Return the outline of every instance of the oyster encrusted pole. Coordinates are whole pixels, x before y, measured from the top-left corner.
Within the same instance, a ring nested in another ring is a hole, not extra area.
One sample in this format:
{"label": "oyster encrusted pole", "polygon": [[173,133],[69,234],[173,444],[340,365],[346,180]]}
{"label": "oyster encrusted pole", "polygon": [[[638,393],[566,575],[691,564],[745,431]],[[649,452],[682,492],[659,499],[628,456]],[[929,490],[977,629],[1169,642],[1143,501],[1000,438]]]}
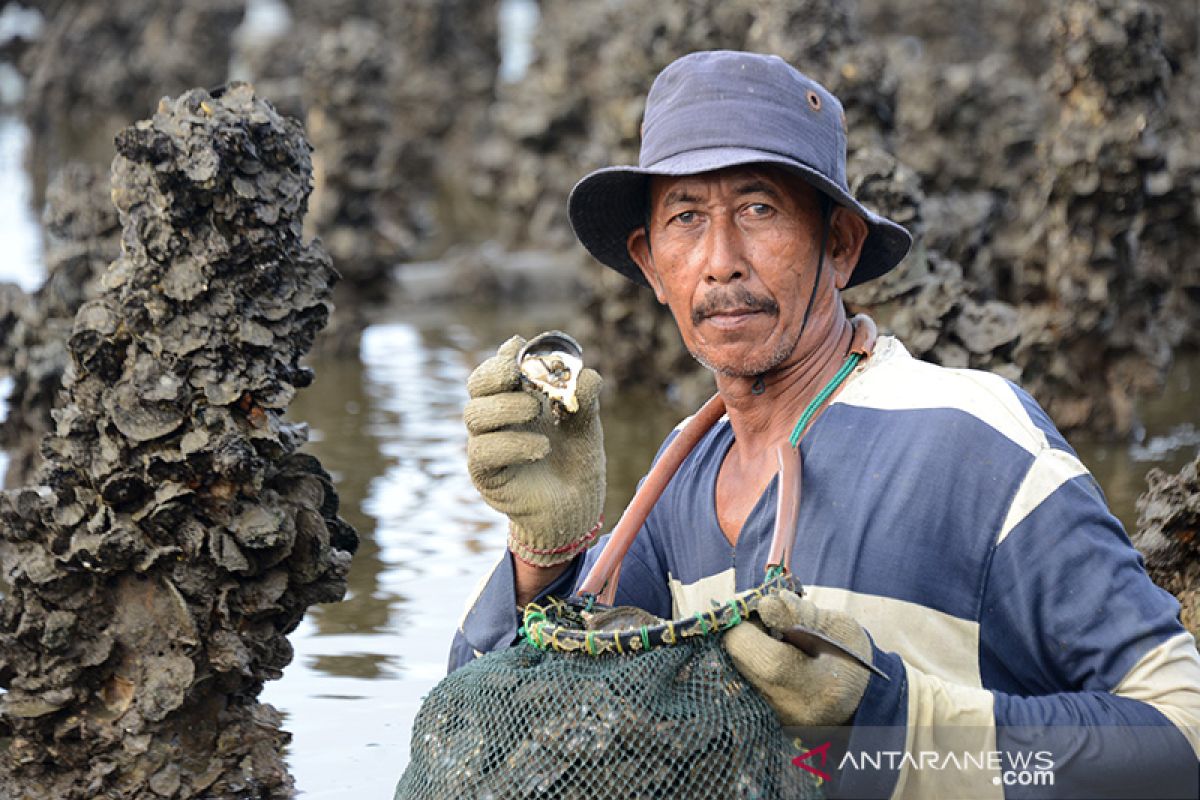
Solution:
{"label": "oyster encrusted pole", "polygon": [[1144,557],[1147,572],[1158,585],[1175,595],[1181,605],[1181,622],[1194,635],[1200,635],[1200,453],[1176,474],[1168,474],[1159,468],[1151,469],[1145,477],[1149,488],[1137,500],[1137,530],[1131,538]]}
{"label": "oyster encrusted pole", "polygon": [[0,797],[11,798],[276,798],[292,793],[281,750],[287,738],[276,710],[256,700],[266,679],[278,678],[293,654],[286,638],[312,603],[340,600],[357,534],[337,516],[338,498],[317,459],[299,452],[307,430],[283,418],[290,399],[314,377],[298,363],[329,316],[328,296],[337,274],[319,245],[303,242],[300,225],[311,183],[310,149],[295,122],[283,118],[242,83],[214,96],[198,89],[162,103],[154,117],[118,134],[112,194],[123,226],[122,254],[103,275],[101,294],[80,308],[71,333],[62,407],[54,412],[56,430],[46,439],[40,489],[0,494],[0,557],[10,589],[0,606]]}

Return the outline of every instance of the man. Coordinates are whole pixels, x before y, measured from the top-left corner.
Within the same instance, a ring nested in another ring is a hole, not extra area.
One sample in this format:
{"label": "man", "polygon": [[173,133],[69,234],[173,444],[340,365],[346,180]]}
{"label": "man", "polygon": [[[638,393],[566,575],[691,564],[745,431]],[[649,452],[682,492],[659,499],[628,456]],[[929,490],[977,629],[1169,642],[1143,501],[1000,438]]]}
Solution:
{"label": "man", "polygon": [[[745,677],[760,689],[786,725],[853,726],[849,752],[903,752],[909,758],[872,759],[872,768],[843,773],[838,791],[849,796],[1014,797],[1005,763],[948,764],[937,755],[961,740],[1007,756],[1036,738],[1050,751],[1057,788],[1066,796],[1195,794],[1200,736],[1200,658],[1172,597],[1154,586],[1092,479],[1041,409],[1023,391],[994,375],[916,362],[894,338],[882,337],[863,363],[846,362],[854,331],[840,301],[839,290],[885,274],[905,256],[911,239],[901,227],[865,209],[846,189],[844,115],[832,94],[776,57],[721,51],[687,55],[663,70],[648,95],[639,166],[602,169],[584,178],[571,193],[570,217],[578,238],[598,260],[651,290],[670,308],[689,351],[714,372],[727,413],[683,463],[625,558],[616,601],[677,619],[762,582],[776,505],[775,447],[795,434],[803,457],[803,492],[790,568],[806,596],[785,595],[762,611],[762,627],[742,624],[725,635],[726,648]],[[514,642],[517,606],[545,594],[569,595],[601,548],[584,553],[598,531],[604,464],[596,401],[600,380],[590,369],[580,379],[580,411],[556,425],[539,399],[523,390],[513,361],[522,340],[513,339],[471,375],[466,417],[471,475],[487,502],[511,517],[510,552],[481,587],[456,637],[450,666]],[[837,651],[811,656],[766,632],[806,624],[874,663],[884,678]]]}

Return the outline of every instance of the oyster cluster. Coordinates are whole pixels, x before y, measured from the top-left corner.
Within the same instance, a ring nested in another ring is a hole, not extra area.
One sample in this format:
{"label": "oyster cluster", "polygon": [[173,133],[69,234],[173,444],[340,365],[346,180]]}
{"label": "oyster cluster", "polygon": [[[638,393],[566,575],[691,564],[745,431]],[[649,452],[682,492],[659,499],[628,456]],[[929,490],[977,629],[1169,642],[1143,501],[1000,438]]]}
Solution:
{"label": "oyster cluster", "polygon": [[[1076,0],[1050,13],[1019,3],[1004,12],[977,7],[954,24],[969,27],[971,14],[993,26],[1003,46],[983,57],[946,65],[935,58],[965,58],[933,20],[924,25],[930,39],[925,55],[891,69],[905,76],[895,97],[891,146],[920,177],[923,193],[919,244],[903,271],[848,293],[852,305],[868,308],[919,355],[946,366],[985,367],[1020,382],[1033,393],[1063,430],[1086,428],[1109,435],[1133,428],[1133,399],[1158,389],[1173,349],[1184,343],[1183,303],[1170,300],[1185,295],[1192,256],[1148,246],[1163,238],[1150,221],[1167,214],[1159,197],[1181,172],[1168,164],[1168,143],[1180,133],[1171,129],[1170,70],[1162,21],[1151,5],[1130,0]],[[1186,237],[1197,224],[1176,208],[1175,231]],[[895,206],[867,193],[867,200],[887,213]],[[1024,26],[1035,36],[1009,35]],[[917,4],[936,9],[941,0]]]}
{"label": "oyster cluster", "polygon": [[418,234],[400,181],[394,179],[401,162],[403,141],[392,134],[390,83],[394,78],[392,48],[379,24],[364,19],[351,18],[320,32],[309,46],[313,51],[303,74],[308,109],[306,129],[315,147],[315,166],[322,178],[313,196],[309,224],[321,233],[322,240],[343,273],[344,284],[362,292],[378,291],[381,276],[412,252]]}
{"label": "oyster cluster", "polygon": [[1131,539],[1144,556],[1147,571],[1156,583],[1176,596],[1182,606],[1181,621],[1194,635],[1200,635],[1200,454],[1173,476],[1156,467],[1147,473],[1148,491],[1137,499],[1137,531]]}
{"label": "oyster cluster", "polygon": [[1130,431],[1134,425],[1134,398],[1160,388],[1177,341],[1171,334],[1172,322],[1163,312],[1174,265],[1157,264],[1140,250],[1138,242],[1156,181],[1167,179],[1164,147],[1165,99],[1171,77],[1158,13],[1134,0],[1071,0],[1049,18],[1048,42],[1053,61],[1043,81],[1055,111],[1037,139],[1038,160],[1047,167],[1017,200],[1021,215],[1028,223],[1024,263],[1013,267],[1026,288],[1020,306],[1025,325],[1016,358],[1022,362],[1027,386],[1063,428],[1091,426],[1101,430]]}
{"label": "oyster cluster", "polygon": [[499,60],[496,45],[496,1],[416,0],[399,4],[378,0],[296,0],[288,4],[294,21],[287,33],[245,49],[244,58],[260,87],[268,82],[302,119],[315,147],[314,168],[317,177],[308,224],[321,237],[344,276],[335,296],[341,312],[317,343],[323,350],[357,354],[359,333],[391,290],[391,271],[402,262],[420,256],[459,205],[443,197],[442,169],[461,179],[462,152],[470,152],[472,129],[489,104]]}
{"label": "oyster cluster", "polygon": [[[882,277],[846,292],[845,297],[850,311],[869,313],[882,328],[898,336],[908,349],[917,356],[948,367],[988,369],[1016,381],[1022,373],[1011,357],[1020,332],[1016,308],[991,298],[969,279],[958,262],[934,248],[917,247],[903,266]],[[933,221],[926,221],[927,202],[916,173],[883,149],[868,145],[856,151],[850,163],[852,192],[868,206],[905,225],[919,238]]]}
{"label": "oyster cluster", "polygon": [[108,165],[111,135],[137,118],[163,95],[175,95],[192,86],[217,86],[231,77],[252,76],[262,96],[306,123],[319,157],[310,230],[323,238],[346,277],[337,294],[342,313],[322,338],[322,347],[355,354],[367,315],[387,293],[391,268],[414,255],[442,227],[440,217],[458,217],[467,204],[444,197],[443,184],[472,180],[460,166],[474,147],[474,137],[492,99],[499,60],[497,44],[497,0],[411,0],[402,4],[378,0],[289,0],[283,25],[266,25],[245,0],[213,0],[203,3],[180,0],[68,0],[44,5],[45,29],[37,40],[22,47],[13,64],[28,80],[23,113],[33,133],[31,166],[37,195],[66,158],[86,158]]}
{"label": "oyster cluster", "polygon": [[284,418],[288,402],[314,378],[299,362],[328,318],[330,288],[337,276],[326,254],[300,234],[311,179],[309,148],[295,122],[283,119],[243,83],[217,93],[193,90],[161,104],[152,120],[137,123],[118,135],[112,194],[122,225],[122,254],[104,273],[99,294],[81,305],[71,330],[62,404],[55,412],[37,488],[0,494],[0,554],[11,589],[0,604],[0,736],[8,748],[0,764],[0,796],[74,798],[284,797],[290,792],[278,712],[256,701],[265,680],[277,678],[293,654],[286,637],[312,603],[340,600],[357,535],[338,515],[338,497],[317,459],[300,452],[307,429]]}

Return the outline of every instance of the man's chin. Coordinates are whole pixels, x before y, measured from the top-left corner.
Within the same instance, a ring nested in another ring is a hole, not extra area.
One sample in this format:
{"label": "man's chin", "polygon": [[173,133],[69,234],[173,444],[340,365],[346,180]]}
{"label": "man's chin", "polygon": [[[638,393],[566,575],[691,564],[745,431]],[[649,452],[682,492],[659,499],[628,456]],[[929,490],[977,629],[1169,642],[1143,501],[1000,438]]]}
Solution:
{"label": "man's chin", "polygon": [[736,355],[705,353],[690,350],[692,356],[702,365],[711,371],[721,376],[735,378],[752,378],[772,371],[785,361],[789,352],[771,352],[765,354],[758,348],[757,352],[747,353],[745,358]]}

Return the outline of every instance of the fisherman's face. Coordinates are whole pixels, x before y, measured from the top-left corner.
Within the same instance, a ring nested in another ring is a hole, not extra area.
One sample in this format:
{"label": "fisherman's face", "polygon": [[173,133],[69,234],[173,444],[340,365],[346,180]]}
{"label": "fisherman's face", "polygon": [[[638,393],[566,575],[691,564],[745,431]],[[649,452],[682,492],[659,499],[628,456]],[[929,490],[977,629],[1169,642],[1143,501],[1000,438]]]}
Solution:
{"label": "fisherman's face", "polygon": [[[767,166],[750,166],[680,177],[652,177],[650,187],[650,235],[640,228],[629,236],[628,247],[661,302],[669,306],[689,351],[704,365],[725,376],[747,377],[765,374],[801,357],[801,326],[813,287],[823,225],[820,195],[811,186],[784,170]],[[826,262],[814,302],[813,317],[805,334],[824,335],[817,318],[827,316],[839,299],[836,289],[843,288],[857,260],[866,224],[848,210],[836,208],[826,246]],[[850,253],[846,246],[847,226],[862,230]],[[860,224],[840,218],[839,211]]]}

